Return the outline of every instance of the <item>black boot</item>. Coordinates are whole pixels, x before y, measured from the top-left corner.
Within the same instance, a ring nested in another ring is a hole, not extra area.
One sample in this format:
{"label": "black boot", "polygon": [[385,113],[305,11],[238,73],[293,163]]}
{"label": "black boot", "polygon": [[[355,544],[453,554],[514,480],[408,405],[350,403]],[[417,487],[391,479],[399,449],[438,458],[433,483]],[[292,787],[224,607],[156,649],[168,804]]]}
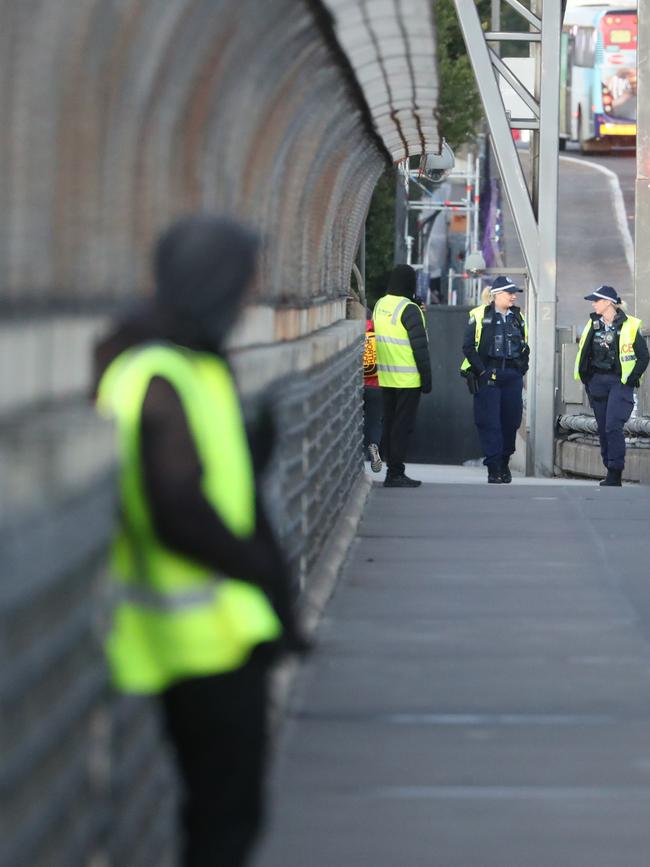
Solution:
{"label": "black boot", "polygon": [[621,478],[622,476],[622,469],[614,469],[608,468],[606,478],[600,482],[600,486],[609,486],[622,487],[622,482]]}
{"label": "black boot", "polygon": [[511,472],[509,468],[509,457],[505,457],[502,462],[501,473],[502,482],[505,484],[510,484],[512,481],[512,476]]}
{"label": "black boot", "polygon": [[488,483],[493,484],[503,484],[502,473],[500,463],[495,465],[488,465]]}

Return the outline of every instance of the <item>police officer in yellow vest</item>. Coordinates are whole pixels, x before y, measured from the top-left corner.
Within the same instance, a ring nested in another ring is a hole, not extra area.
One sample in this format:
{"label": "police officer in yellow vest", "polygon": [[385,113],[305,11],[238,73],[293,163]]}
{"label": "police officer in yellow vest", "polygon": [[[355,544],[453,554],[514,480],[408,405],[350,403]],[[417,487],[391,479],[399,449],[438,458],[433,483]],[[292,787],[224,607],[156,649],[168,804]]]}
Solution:
{"label": "police officer in yellow vest", "polygon": [[623,302],[612,286],[602,285],[584,298],[592,302],[593,312],[582,333],[574,373],[575,379],[582,381],[585,385],[598,427],[602,460],[607,470],[606,478],[601,482],[601,486],[620,486],[625,459],[625,441],[623,428],[633,409],[634,403],[633,393],[647,367],[650,358],[640,319],[625,314]]}
{"label": "police officer in yellow vest", "polygon": [[512,476],[509,466],[510,457],[515,451],[516,433],[521,423],[523,406],[522,398],[523,378],[528,369],[529,355],[527,326],[524,316],[515,304],[517,294],[523,292],[507,276],[499,276],[483,294],[483,304],[470,311],[469,321],[465,331],[462,349],[465,359],[461,367],[461,373],[477,386],[472,389],[474,396],[474,416],[488,473],[488,484],[510,484]]}
{"label": "police officer in yellow vest", "polygon": [[107,649],[115,687],[127,693],[158,695],[185,789],[183,812],[185,867],[242,867],[261,825],[263,776],[266,762],[267,684],[269,665],[279,648],[300,651],[308,647],[294,616],[288,566],[274,538],[257,490],[256,473],[269,457],[268,422],[263,422],[258,441],[245,430],[236,389],[224,353],[224,341],[239,312],[246,288],[255,274],[256,236],[229,219],[202,215],[183,219],[162,235],[155,252],[156,299],[129,315],[97,349],[99,409],[115,419],[120,463],[120,517],[113,547],[112,566],[116,603]]}
{"label": "police officer in yellow vest", "polygon": [[378,300],[373,313],[376,338],[378,380],[382,393],[383,420],[382,425],[381,456],[388,466],[384,487],[417,487],[422,483],[405,475],[405,462],[409,437],[414,426],[420,395],[431,391],[431,369],[424,314],[414,299],[416,283],[416,273],[410,265],[402,264],[395,267],[389,276],[387,293]]}

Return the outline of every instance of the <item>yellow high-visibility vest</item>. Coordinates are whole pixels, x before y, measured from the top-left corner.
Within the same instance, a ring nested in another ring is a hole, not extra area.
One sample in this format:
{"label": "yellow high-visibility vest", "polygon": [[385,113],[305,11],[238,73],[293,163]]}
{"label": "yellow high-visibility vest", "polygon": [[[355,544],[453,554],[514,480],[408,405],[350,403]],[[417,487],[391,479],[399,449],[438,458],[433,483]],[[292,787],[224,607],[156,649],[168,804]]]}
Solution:
{"label": "yellow high-visibility vest", "polygon": [[106,648],[115,686],[128,693],[157,693],[179,679],[235,670],[244,664],[257,644],[279,638],[282,628],[264,592],[251,584],[214,573],[204,565],[168,548],[156,535],[144,486],[140,451],[142,407],[151,378],[164,377],[178,393],[203,470],[202,492],[229,531],[243,540],[252,536],[255,529],[255,496],[253,471],[238,398],[228,367],[213,355],[194,352],[170,345],[158,344],[125,351],[110,364],[99,385],[98,409],[116,420],[120,466],[121,517],[112,548],[112,569],[117,599]]}
{"label": "yellow high-visibility vest", "polygon": [[[619,337],[619,360],[621,368],[621,382],[625,384],[635,366],[637,358],[634,352],[634,343],[637,335],[642,326],[642,320],[628,315],[621,325]],[[585,344],[593,323],[591,317],[583,330],[580,340],[574,368],[574,380],[580,381],[579,371]]]}
{"label": "yellow high-visibility vest", "polygon": [[[483,322],[485,311],[487,305],[481,305],[470,310],[469,319],[470,322],[474,321],[476,325],[475,334],[475,348],[478,353],[478,350],[482,333]],[[526,319],[523,314],[518,312],[524,327],[524,342],[528,345],[528,331]],[[469,369],[471,366],[469,359],[465,358],[462,363],[460,368],[461,372]]]}
{"label": "yellow high-visibility vest", "polygon": [[404,297],[387,294],[380,298],[374,308],[373,317],[376,338],[378,382],[380,386],[400,388],[420,388],[421,380],[407,332],[401,321],[402,313],[407,305],[412,304],[417,307],[426,329],[424,314],[418,304]]}

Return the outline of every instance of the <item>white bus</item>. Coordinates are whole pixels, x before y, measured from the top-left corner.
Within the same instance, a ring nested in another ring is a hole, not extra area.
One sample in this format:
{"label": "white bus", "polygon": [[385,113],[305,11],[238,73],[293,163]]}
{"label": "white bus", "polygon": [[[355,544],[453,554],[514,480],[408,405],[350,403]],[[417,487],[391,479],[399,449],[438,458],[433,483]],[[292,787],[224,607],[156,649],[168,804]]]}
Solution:
{"label": "white bus", "polygon": [[578,142],[583,153],[611,144],[634,146],[636,134],[637,62],[637,0],[623,0],[619,3],[575,0],[570,0],[564,19],[561,48],[560,128],[560,148],[564,148],[567,140]]}

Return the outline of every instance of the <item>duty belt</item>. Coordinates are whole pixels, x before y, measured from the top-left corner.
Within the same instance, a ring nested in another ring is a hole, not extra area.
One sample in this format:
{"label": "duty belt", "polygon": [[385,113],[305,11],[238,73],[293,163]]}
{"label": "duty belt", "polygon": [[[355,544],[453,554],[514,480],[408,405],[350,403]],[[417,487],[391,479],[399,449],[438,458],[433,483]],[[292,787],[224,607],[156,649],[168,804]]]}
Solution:
{"label": "duty belt", "polygon": [[519,365],[517,359],[509,359],[490,357],[488,360],[488,367],[509,368],[518,369]]}

